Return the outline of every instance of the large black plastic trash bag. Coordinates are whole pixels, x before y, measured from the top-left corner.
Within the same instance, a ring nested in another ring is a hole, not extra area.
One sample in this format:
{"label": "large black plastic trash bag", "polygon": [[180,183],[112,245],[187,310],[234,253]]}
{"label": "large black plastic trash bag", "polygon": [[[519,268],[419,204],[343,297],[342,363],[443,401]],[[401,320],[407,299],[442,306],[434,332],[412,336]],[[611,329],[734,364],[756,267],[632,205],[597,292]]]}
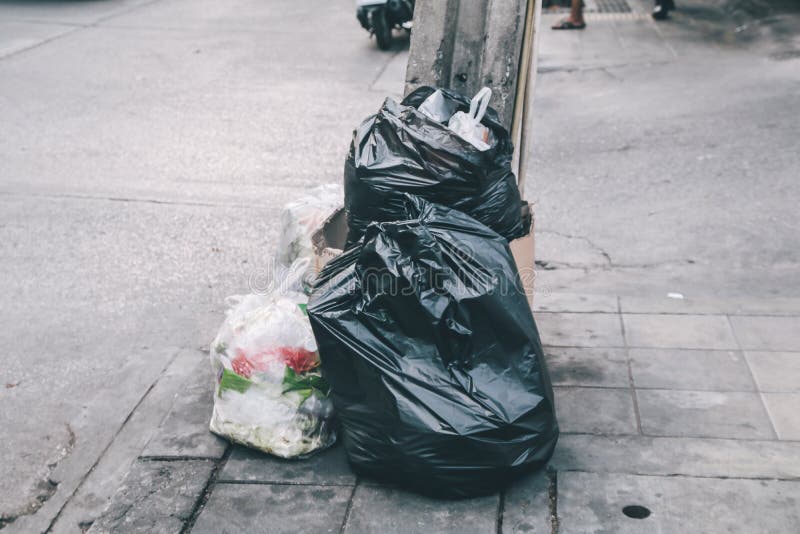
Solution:
{"label": "large black plastic trash bag", "polygon": [[360,474],[396,482],[428,494],[443,497],[463,497],[492,493],[520,473],[546,464],[558,439],[552,388],[545,365],[539,335],[506,240],[466,214],[410,197],[406,222],[376,223],[367,228],[364,240],[324,266],[307,307],[322,361],[322,373],[332,388],[331,398],[342,425],[344,445],[352,467]]}
{"label": "large black plastic trash bag", "polygon": [[[460,210],[488,226],[510,241],[529,232],[530,220],[524,222],[520,214],[521,200],[515,176],[511,169],[513,146],[507,131],[498,120],[496,112],[489,107],[481,123],[489,128],[495,141],[489,150],[481,151],[443,124],[431,119],[416,109],[435,91],[430,87],[422,87],[409,94],[400,104],[388,98],[378,113],[365,120],[355,131],[344,169],[345,204],[349,227],[348,244],[359,240],[370,221],[396,221],[403,216],[403,193],[411,193],[427,200]],[[458,111],[469,111],[470,100],[457,93],[442,89],[443,99]]]}

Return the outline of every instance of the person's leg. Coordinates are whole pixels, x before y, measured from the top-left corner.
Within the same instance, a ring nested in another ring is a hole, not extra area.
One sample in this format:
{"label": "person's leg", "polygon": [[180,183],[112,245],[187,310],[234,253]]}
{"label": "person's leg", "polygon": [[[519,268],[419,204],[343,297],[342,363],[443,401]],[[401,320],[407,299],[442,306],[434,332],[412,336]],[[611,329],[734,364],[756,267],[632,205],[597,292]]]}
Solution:
{"label": "person's leg", "polygon": [[583,0],[572,0],[571,5],[570,15],[552,26],[552,29],[560,30],[569,29],[581,29],[585,27],[585,22],[583,18]]}
{"label": "person's leg", "polygon": [[570,18],[573,23],[577,25],[585,25],[585,22],[583,18],[583,0],[572,0],[571,5]]}

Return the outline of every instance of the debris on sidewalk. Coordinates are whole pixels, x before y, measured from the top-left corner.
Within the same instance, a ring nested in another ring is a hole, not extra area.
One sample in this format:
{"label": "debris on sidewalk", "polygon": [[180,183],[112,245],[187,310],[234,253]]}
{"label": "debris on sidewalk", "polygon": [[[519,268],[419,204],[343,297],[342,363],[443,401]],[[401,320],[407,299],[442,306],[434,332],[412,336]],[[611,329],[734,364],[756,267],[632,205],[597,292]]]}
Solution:
{"label": "debris on sidewalk", "polygon": [[544,465],[552,455],[558,436],[552,391],[538,334],[507,240],[467,214],[405,194],[403,217],[397,221],[369,225],[362,242],[328,263],[319,276],[308,307],[313,330],[319,344],[324,376],[329,380],[350,463],[361,474],[397,482],[428,494],[453,498],[492,493],[519,474]]}
{"label": "debris on sidewalk", "polygon": [[320,374],[317,346],[308,321],[306,309],[307,297],[300,289],[300,279],[309,264],[308,258],[295,261],[290,268],[276,278],[276,282],[268,293],[228,297],[229,310],[210,351],[211,360],[217,380],[210,429],[220,436],[283,458],[301,457],[330,446],[335,440],[331,402],[328,398],[328,385]]}
{"label": "debris on sidewalk", "polygon": [[318,229],[329,216],[342,206],[343,200],[343,188],[341,184],[332,183],[322,185],[312,189],[305,195],[285,205],[281,214],[281,229],[278,247],[278,258],[284,265],[288,266],[298,259],[312,259],[313,253],[311,238],[314,231]]}

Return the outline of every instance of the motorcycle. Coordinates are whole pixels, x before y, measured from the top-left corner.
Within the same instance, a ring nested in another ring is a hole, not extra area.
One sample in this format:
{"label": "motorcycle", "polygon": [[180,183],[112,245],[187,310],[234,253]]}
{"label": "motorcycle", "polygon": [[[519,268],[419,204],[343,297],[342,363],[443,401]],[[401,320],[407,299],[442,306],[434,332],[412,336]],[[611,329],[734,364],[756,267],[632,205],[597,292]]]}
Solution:
{"label": "motorcycle", "polygon": [[362,27],[371,33],[375,35],[378,47],[382,50],[388,50],[392,43],[392,30],[396,28],[410,31],[412,23],[415,0],[356,0],[357,9],[356,15]]}

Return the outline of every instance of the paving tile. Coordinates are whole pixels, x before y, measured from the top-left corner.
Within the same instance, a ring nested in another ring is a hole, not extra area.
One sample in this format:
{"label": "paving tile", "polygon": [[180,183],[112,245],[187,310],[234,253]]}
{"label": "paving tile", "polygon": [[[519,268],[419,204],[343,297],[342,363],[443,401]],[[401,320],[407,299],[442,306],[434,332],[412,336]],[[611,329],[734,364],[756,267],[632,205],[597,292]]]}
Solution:
{"label": "paving tile", "polygon": [[[558,474],[558,502],[559,532],[563,534],[598,532],[621,534],[653,532],[675,533],[694,532],[788,533],[800,531],[800,508],[796,504],[800,498],[800,482],[647,476],[567,472]],[[643,519],[631,519],[621,511],[628,505],[641,505],[650,510],[650,516]]]}
{"label": "paving tile", "polygon": [[682,315],[666,314],[662,315],[636,314],[623,314],[627,342],[630,347],[661,348],[714,349],[722,350],[739,348],[726,316],[700,315]]}
{"label": "paving tile", "polygon": [[705,390],[716,391],[754,391],[755,387],[744,356],[740,351],[721,351],[670,349],[629,349],[633,377],[635,386],[646,388]]}
{"label": "paving tile", "polygon": [[550,481],[547,474],[543,469],[515,481],[505,492],[504,509],[502,524],[502,532],[513,534],[550,534],[552,530],[551,505],[549,491]]}
{"label": "paving tile", "polygon": [[135,462],[124,483],[113,497],[110,505],[99,519],[94,522],[89,532],[95,533],[118,532],[141,532],[180,533],[185,522],[191,515],[196,503],[201,496],[210,477],[214,466],[213,462],[208,460],[189,460],[187,461],[139,461]]}
{"label": "paving tile", "polygon": [[629,383],[626,349],[616,348],[597,348],[545,347],[546,360],[553,385],[578,386],[627,387]]}
{"label": "paving tile", "polygon": [[581,313],[561,313],[539,312],[535,316],[543,344],[554,346],[596,347],[624,347],[619,316],[615,314]]}
{"label": "paving tile", "polygon": [[743,315],[800,315],[800,298],[791,298],[775,297],[764,299],[738,298],[734,299],[725,298],[709,299],[705,298],[699,299],[694,298],[690,295],[685,295],[683,299],[669,298],[666,293],[656,295],[644,296],[620,296],[620,308],[623,313],[646,313],[657,314],[661,313],[692,314]]}
{"label": "paving tile", "polygon": [[560,293],[551,293],[537,295],[534,301],[534,312],[593,312],[616,313],[618,309],[617,297],[613,295],[603,295]]}
{"label": "paving tile", "polygon": [[210,365],[204,360],[197,370],[185,389],[179,393],[170,411],[142,452],[141,457],[188,457],[221,458],[229,442],[209,432],[209,422],[213,405],[213,379]]}
{"label": "paving tile", "polygon": [[647,296],[620,296],[620,306],[622,313],[637,313],[660,314],[664,313],[677,314],[747,315],[779,315],[783,316],[800,315],[800,298],[782,298],[784,297],[761,299],[739,298],[734,299],[726,298],[694,298],[690,295],[685,295],[683,299],[669,298],[666,292]]}
{"label": "paving tile", "polygon": [[636,422],[632,396],[629,389],[555,387],[555,394],[556,412],[561,432],[571,432],[605,434],[633,434],[637,432]]}
{"label": "paving tile", "polygon": [[734,304],[712,300],[699,300],[688,297],[682,299],[670,298],[665,291],[664,293],[645,296],[620,296],[620,310],[626,314],[630,313],[659,314],[667,313],[674,314],[718,314],[723,315],[734,310]]}
{"label": "paving tile", "polygon": [[562,434],[550,464],[556,470],[582,471],[661,475],[678,475],[712,477],[800,479],[800,442],[778,441],[636,436],[605,436],[574,434]]}
{"label": "paving tile", "polygon": [[793,351],[800,351],[800,317],[737,316],[736,316],[731,318],[731,323],[742,348],[752,350]]}
{"label": "paving tile", "polygon": [[637,390],[637,395],[643,434],[654,436],[676,436],[745,439],[770,439],[775,437],[758,393],[657,390]]}
{"label": "paving tile", "polygon": [[800,298],[790,297],[772,297],[765,299],[738,299],[734,301],[735,305],[730,313],[742,315],[757,315],[761,314],[770,315],[800,315]]}
{"label": "paving tile", "polygon": [[249,484],[217,484],[192,530],[193,534],[205,534],[263,532],[271,534],[320,533],[338,533],[344,520],[348,501],[352,493],[352,487],[337,486],[273,485]]}
{"label": "paving tile", "polygon": [[376,486],[359,486],[355,493],[349,518],[345,531],[346,534],[404,534],[413,533],[462,534],[466,532],[494,532],[496,528],[497,513],[499,502],[499,495],[469,499],[455,500],[441,500],[425,497],[396,488]]}
{"label": "paving tile", "polygon": [[343,446],[335,445],[329,449],[316,454],[307,459],[297,460],[284,460],[246,447],[236,446],[227,461],[219,477],[219,481],[239,481],[265,483],[303,484],[322,485],[355,485],[355,476],[348,466]]}
{"label": "paving tile", "polygon": [[788,440],[800,440],[800,394],[792,393],[763,393],[765,403],[779,439]]}
{"label": "paving tile", "polygon": [[800,352],[766,352],[746,351],[745,356],[749,364],[759,390],[763,392],[775,392],[800,393]]}

